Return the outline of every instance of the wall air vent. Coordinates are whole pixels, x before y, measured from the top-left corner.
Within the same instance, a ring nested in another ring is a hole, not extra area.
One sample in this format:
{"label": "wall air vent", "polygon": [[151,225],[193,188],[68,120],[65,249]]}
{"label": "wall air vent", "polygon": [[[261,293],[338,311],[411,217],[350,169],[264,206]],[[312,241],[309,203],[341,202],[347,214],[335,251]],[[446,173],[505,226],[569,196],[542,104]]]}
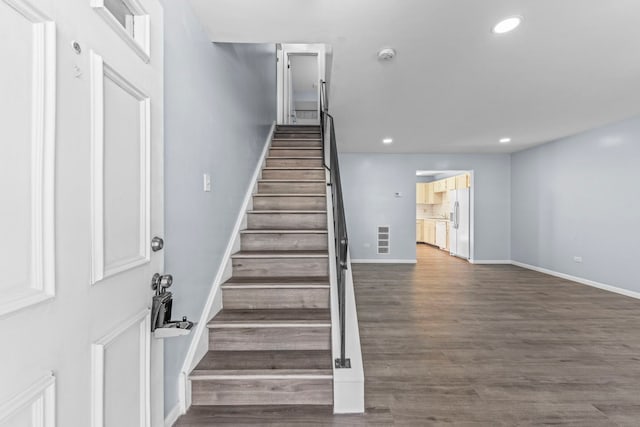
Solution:
{"label": "wall air vent", "polygon": [[377,226],[377,254],[390,254],[390,226]]}

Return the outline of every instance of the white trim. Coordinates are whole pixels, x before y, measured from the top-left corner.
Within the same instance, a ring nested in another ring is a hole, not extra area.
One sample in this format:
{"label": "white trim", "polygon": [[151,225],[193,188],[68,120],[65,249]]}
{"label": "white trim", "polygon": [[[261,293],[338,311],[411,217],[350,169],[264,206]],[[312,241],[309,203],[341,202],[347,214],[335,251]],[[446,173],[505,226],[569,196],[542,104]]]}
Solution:
{"label": "white trim", "polygon": [[381,259],[374,258],[376,259],[352,259],[350,263],[357,264],[416,264],[417,261],[414,259],[387,259],[379,258]]}
{"label": "white trim", "polygon": [[527,264],[516,261],[511,261],[511,264],[523,268],[535,271],[553,276],[578,283],[626,296],[637,299],[640,299],[640,292],[633,291],[614,286],[567,274],[532,265]]}
{"label": "white trim", "polygon": [[478,260],[468,259],[468,263],[481,265],[483,264],[492,265],[513,264],[511,260]]}
{"label": "white trim", "polygon": [[105,351],[111,343],[115,341],[121,334],[133,327],[138,326],[139,330],[139,364],[140,372],[139,383],[140,395],[139,408],[140,414],[139,427],[150,427],[151,423],[150,418],[150,309],[145,309],[121,324],[108,334],[92,344],[92,358],[91,427],[104,427],[104,411]]}
{"label": "white trim", "polygon": [[173,426],[177,421],[181,414],[180,411],[180,406],[179,401],[169,412],[166,416],[165,418],[164,425],[166,427],[173,427]]}
{"label": "white trim", "polygon": [[[325,80],[326,68],[326,47],[322,44],[282,44],[281,49],[277,50],[277,116],[277,123],[283,125],[294,124],[290,122],[289,93],[290,74],[287,65],[289,62],[289,55],[317,55],[318,69],[318,80],[322,80]],[[318,90],[317,99],[318,117],[315,125],[319,125],[320,119],[319,109],[320,97],[320,85],[318,81]]]}
{"label": "white trim", "polygon": [[28,409],[31,413],[32,427],[54,427],[56,423],[55,414],[55,378],[52,373],[39,380],[27,389],[17,395],[7,402],[0,405],[0,424],[21,412]]}
{"label": "white trim", "polygon": [[190,383],[188,379],[188,375],[195,358],[199,342],[208,331],[207,324],[209,320],[209,314],[212,309],[216,295],[219,290],[223,280],[227,266],[230,261],[236,240],[240,233],[245,217],[247,211],[268,152],[276,124],[275,120],[266,138],[264,146],[249,184],[242,204],[239,210],[235,224],[217,272],[212,284],[204,307],[201,313],[200,318],[196,325],[180,374],[178,391],[181,413],[184,414],[190,405],[189,399],[190,393]]}
{"label": "white trim", "polygon": [[33,61],[32,75],[31,122],[31,256],[30,276],[32,281],[29,288],[12,292],[7,292],[0,297],[0,316],[55,297],[55,240],[54,219],[55,141],[56,91],[56,32],[55,23],[30,3],[24,0],[2,0],[28,21],[32,23],[33,31],[32,57]]}
{"label": "white trim", "polygon": [[[326,186],[326,192],[328,236],[330,295],[330,307],[332,327],[331,333],[333,378],[333,413],[364,413],[365,407],[364,372],[361,348],[356,304],[352,273],[352,261],[347,251],[347,269],[345,273],[345,335],[346,339],[345,344],[346,357],[350,359],[351,368],[335,368],[333,361],[340,357],[341,343],[340,324],[337,275],[337,269],[335,241],[335,233],[333,225],[333,200],[330,186]],[[330,172],[325,170],[325,179],[330,183]]]}
{"label": "white trim", "polygon": [[[150,261],[150,207],[150,98],[103,61],[102,57],[91,50],[90,55],[91,77],[91,155],[92,159],[91,176],[92,209],[91,213],[92,223],[92,284],[119,273],[145,264]],[[138,254],[134,257],[122,260],[111,266],[105,267],[104,258],[104,127],[104,78],[109,79],[139,102],[140,158],[140,193],[139,220],[141,225],[138,240]]]}
{"label": "white trim", "polygon": [[98,14],[127,45],[147,64],[150,60],[150,21],[149,16],[142,6],[140,2],[136,0],[121,0],[134,14],[134,33],[132,36],[104,5],[104,0],[91,0],[90,5]]}

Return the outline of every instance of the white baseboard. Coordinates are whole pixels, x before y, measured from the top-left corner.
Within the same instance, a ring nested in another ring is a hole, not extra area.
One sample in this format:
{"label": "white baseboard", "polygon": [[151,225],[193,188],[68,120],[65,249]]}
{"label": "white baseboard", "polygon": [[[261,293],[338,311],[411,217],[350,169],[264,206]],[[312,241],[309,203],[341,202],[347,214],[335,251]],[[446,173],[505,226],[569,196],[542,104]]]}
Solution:
{"label": "white baseboard", "polygon": [[513,265],[542,273],[568,280],[578,283],[604,290],[630,297],[640,299],[640,293],[622,288],[605,284],[587,279],[570,275],[568,274],[562,273],[536,266],[523,263],[516,261],[510,261]]}
{"label": "white baseboard", "polygon": [[506,264],[512,264],[512,260],[476,260],[468,259],[469,263],[474,264],[491,264],[495,265]]}
{"label": "white baseboard", "polygon": [[235,224],[217,272],[210,289],[204,308],[196,325],[190,345],[181,369],[181,375],[184,379],[179,381],[179,409],[180,413],[185,413],[189,406],[188,389],[189,383],[186,379],[196,356],[199,341],[208,331],[206,325],[210,319],[208,317],[213,307],[216,295],[223,281],[224,275],[234,249],[234,244],[242,227],[244,218],[258,180],[269,149],[272,137],[275,130],[276,122],[274,121],[266,138],[265,143],[252,177],[251,178],[244,199],[237,216]]}
{"label": "white baseboard", "polygon": [[362,264],[416,264],[416,260],[406,259],[352,259],[351,262],[353,264],[357,263]]}
{"label": "white baseboard", "polygon": [[165,418],[164,425],[166,427],[173,427],[177,420],[181,414],[180,407],[180,403],[178,402],[167,415]]}

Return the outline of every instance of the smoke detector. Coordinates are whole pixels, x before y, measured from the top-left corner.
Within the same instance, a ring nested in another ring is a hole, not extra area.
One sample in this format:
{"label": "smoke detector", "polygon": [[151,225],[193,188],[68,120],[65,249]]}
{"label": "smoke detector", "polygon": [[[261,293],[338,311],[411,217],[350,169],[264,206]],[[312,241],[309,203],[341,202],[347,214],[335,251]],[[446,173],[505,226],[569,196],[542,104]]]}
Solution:
{"label": "smoke detector", "polygon": [[382,48],[378,53],[378,59],[383,60],[390,60],[394,58],[396,54],[396,51],[392,48]]}

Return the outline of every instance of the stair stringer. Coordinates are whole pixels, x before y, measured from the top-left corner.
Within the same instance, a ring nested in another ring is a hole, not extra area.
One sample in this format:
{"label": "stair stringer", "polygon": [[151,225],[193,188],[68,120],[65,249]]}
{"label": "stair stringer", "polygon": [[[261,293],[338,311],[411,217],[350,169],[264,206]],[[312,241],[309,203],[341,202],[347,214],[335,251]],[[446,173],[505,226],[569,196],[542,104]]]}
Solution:
{"label": "stair stringer", "polygon": [[221,285],[232,276],[231,255],[240,249],[240,231],[246,227],[247,221],[247,212],[253,208],[253,195],[257,192],[258,182],[261,177],[262,170],[265,165],[276,127],[276,122],[274,121],[268,134],[254,172],[249,184],[241,207],[223,257],[210,289],[204,308],[194,330],[192,338],[180,372],[178,388],[180,414],[185,414],[191,404],[191,385],[188,378],[189,374],[208,351],[208,333],[207,324],[222,308],[222,298]]}
{"label": "stair stringer", "polygon": [[[333,397],[334,401],[333,410],[334,414],[359,413],[364,413],[364,374],[356,304],[352,274],[350,253],[347,253],[347,268],[345,272],[346,316],[345,322],[346,350],[346,357],[350,359],[351,368],[333,368]],[[332,356],[333,360],[340,357],[341,344],[337,278],[337,269],[333,212],[333,200],[331,192],[331,186],[326,187],[329,263],[331,326]],[[328,169],[326,175],[327,182],[331,182]]]}

